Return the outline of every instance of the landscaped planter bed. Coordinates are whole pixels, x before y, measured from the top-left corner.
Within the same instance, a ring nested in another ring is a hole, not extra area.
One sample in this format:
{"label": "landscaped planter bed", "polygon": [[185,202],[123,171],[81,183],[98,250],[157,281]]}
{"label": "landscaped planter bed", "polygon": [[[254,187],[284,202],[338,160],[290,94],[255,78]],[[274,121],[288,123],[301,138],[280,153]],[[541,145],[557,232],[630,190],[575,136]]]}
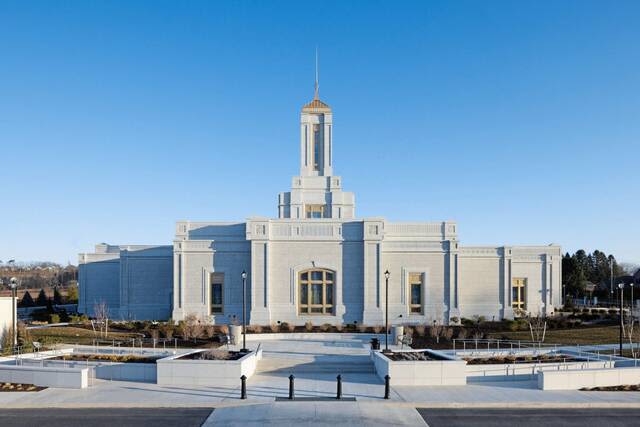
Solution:
{"label": "landscaped planter bed", "polygon": [[[204,350],[198,350],[187,354],[168,357],[157,361],[157,383],[161,385],[190,386],[221,386],[236,387],[240,385],[240,378],[243,374],[248,379],[255,373],[258,360],[262,357],[262,351],[259,349],[245,354],[237,352],[224,352],[230,354],[226,356],[220,356],[223,352]],[[200,353],[211,353],[208,357]],[[225,357],[232,357],[226,360]],[[236,356],[240,357],[233,360]]]}
{"label": "landscaped planter bed", "polygon": [[[391,358],[379,351],[373,351],[372,356],[378,377],[384,380],[385,376],[389,375],[393,386],[466,385],[465,361],[450,358],[443,354],[429,350],[411,350],[404,352],[395,352],[391,354]],[[417,355],[412,355],[408,353],[417,353]],[[407,355],[400,354],[407,353]]]}
{"label": "landscaped planter bed", "polygon": [[83,362],[87,361],[92,362],[130,363],[147,363],[151,364],[156,363],[157,360],[164,356],[148,356],[126,355],[93,354],[75,353],[65,355],[49,359],[48,360],[80,361]]}
{"label": "landscaped planter bed", "polygon": [[585,359],[577,358],[572,356],[559,354],[540,354],[536,355],[512,355],[488,357],[462,358],[467,361],[467,365],[497,365],[504,364],[527,363],[561,363],[582,361]]}
{"label": "landscaped planter bed", "polygon": [[430,361],[451,360],[443,356],[426,351],[409,351],[405,352],[401,351],[402,352],[384,353],[385,356],[393,361]]}
{"label": "landscaped planter bed", "polygon": [[30,384],[3,383],[0,386],[0,392],[35,392],[43,390],[48,387],[43,387]]}
{"label": "landscaped planter bed", "polygon": [[611,386],[607,386],[588,388],[582,388],[581,391],[640,391],[640,384],[636,384],[634,385],[629,385]]}
{"label": "landscaped planter bed", "polygon": [[202,360],[204,361],[237,360],[243,357],[249,353],[235,351],[213,350],[208,350],[210,351],[205,351],[189,353],[174,360]]}

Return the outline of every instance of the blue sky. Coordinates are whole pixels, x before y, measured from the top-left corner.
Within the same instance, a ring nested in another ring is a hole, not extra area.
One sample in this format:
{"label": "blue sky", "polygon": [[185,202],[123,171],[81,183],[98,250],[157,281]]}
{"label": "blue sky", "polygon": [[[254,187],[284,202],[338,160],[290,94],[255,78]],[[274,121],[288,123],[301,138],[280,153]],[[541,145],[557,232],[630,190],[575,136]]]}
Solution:
{"label": "blue sky", "polygon": [[278,191],[287,191],[292,176],[298,173],[299,110],[313,95],[314,49],[320,49],[320,95],[334,110],[334,171],[343,177],[344,189],[355,192],[358,217],[381,216],[398,221],[456,220],[462,244],[561,244],[567,251],[601,249],[625,261],[640,262],[640,184],[640,1],[566,1],[318,2],[0,1],[0,179],[3,203],[0,212],[0,259],[77,261],[77,253],[92,250],[94,243],[170,244],[176,220],[242,220],[250,215],[276,216]]}

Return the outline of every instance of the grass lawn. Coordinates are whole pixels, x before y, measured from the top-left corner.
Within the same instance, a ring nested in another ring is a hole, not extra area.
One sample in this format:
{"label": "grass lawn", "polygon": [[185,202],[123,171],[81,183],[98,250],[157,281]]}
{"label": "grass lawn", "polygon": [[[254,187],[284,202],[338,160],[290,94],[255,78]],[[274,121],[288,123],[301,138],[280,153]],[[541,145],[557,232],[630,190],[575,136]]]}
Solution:
{"label": "grass lawn", "polygon": [[[566,329],[548,330],[547,329],[544,344],[578,344],[582,345],[609,344],[617,343],[619,339],[619,326],[596,326],[594,327],[586,327]],[[489,334],[491,338],[504,338],[514,340],[531,341],[531,335],[529,331],[519,331],[517,332],[501,332]]]}
{"label": "grass lawn", "polygon": [[[45,345],[57,343],[80,344],[92,344],[94,339],[100,338],[100,334],[93,333],[93,330],[78,327],[68,326],[55,327],[29,330],[30,341],[39,341]],[[129,341],[133,338],[140,338],[139,334],[119,332],[110,332],[105,340],[114,340]]]}

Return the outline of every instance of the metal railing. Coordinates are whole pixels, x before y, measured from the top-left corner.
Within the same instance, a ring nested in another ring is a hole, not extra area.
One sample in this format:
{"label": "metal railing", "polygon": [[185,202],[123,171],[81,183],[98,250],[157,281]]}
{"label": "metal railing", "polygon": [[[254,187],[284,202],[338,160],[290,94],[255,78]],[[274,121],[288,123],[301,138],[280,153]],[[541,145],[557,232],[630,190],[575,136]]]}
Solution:
{"label": "metal railing", "polygon": [[560,344],[547,344],[540,342],[516,340],[486,339],[453,339],[452,350],[455,355],[459,352],[465,352],[472,351],[485,354],[492,351],[501,352],[509,351],[513,353],[522,351],[541,350],[556,350],[565,346]]}

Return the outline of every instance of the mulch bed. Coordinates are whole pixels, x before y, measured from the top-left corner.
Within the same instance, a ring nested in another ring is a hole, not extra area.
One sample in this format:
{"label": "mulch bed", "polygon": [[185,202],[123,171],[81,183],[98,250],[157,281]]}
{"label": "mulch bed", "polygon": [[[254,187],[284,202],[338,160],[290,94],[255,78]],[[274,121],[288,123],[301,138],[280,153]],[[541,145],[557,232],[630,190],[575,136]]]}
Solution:
{"label": "mulch bed", "polygon": [[32,384],[27,384],[5,383],[0,383],[0,392],[35,392],[43,390],[47,388],[47,387],[36,386]]}
{"label": "mulch bed", "polygon": [[188,354],[180,357],[175,360],[237,360],[245,356],[248,353],[244,353],[235,351],[214,350],[208,351]]}
{"label": "mulch bed", "polygon": [[582,361],[570,356],[544,355],[539,355],[535,356],[529,355],[523,356],[506,356],[498,357],[476,358],[465,358],[468,365],[504,364],[523,363],[556,363]]}
{"label": "mulch bed", "polygon": [[125,363],[147,363],[151,364],[156,362],[161,356],[154,357],[131,355],[120,355],[98,354],[71,354],[57,357],[48,360],[80,361],[83,362],[87,361],[92,362],[102,362]]}
{"label": "mulch bed", "polygon": [[384,355],[393,361],[435,361],[448,360],[446,359],[432,354],[427,352],[396,352],[394,353],[384,353]]}
{"label": "mulch bed", "polygon": [[632,385],[610,386],[606,386],[590,388],[582,388],[581,391],[640,391],[640,384],[636,384],[638,385]]}

